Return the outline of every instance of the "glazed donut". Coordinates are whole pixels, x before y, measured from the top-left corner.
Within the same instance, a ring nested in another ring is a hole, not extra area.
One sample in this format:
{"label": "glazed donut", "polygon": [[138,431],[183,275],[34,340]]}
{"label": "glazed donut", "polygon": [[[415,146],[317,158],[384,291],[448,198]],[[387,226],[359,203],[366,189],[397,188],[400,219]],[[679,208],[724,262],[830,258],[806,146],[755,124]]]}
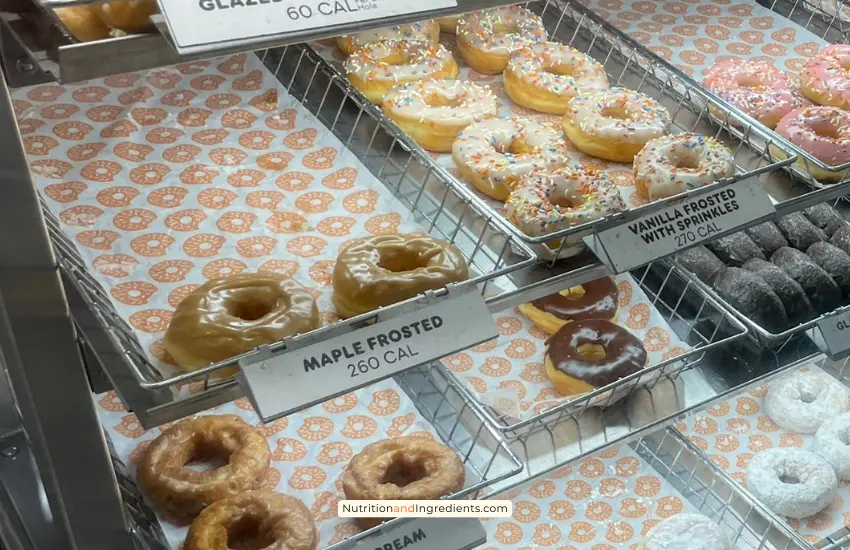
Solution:
{"label": "glazed donut", "polygon": [[725,267],[715,276],[712,286],[719,295],[735,309],[761,326],[773,332],[780,332],[786,329],[788,325],[787,313],[780,299],[765,280],[757,274],[735,267]]}
{"label": "glazed donut", "polygon": [[604,91],[570,100],[563,121],[563,128],[568,139],[582,152],[592,156],[612,161],[629,163],[635,160],[635,155],[651,140],[665,135],[670,131],[672,122],[668,111],[659,103],[646,95],[621,88],[611,88]]}
{"label": "glazed donut", "polygon": [[344,63],[346,74],[353,86],[363,93],[371,102],[379,104],[390,90],[401,83],[425,79],[454,79],[458,74],[458,67],[451,53],[443,45],[401,41],[384,41],[365,46],[348,57]]}
{"label": "glazed donut", "polygon": [[521,48],[512,54],[503,75],[505,90],[511,100],[521,106],[541,112],[563,115],[571,98],[585,94],[602,91],[609,87],[608,79],[602,65],[588,56],[566,45],[555,42],[543,42]]}
{"label": "glazed donut", "polygon": [[752,240],[762,251],[765,257],[769,257],[778,249],[789,245],[783,234],[774,222],[768,221],[746,229],[746,232]]}
{"label": "glazed donut", "polygon": [[641,545],[638,550],[732,550],[732,546],[726,534],[719,526],[704,515],[687,513],[679,513],[666,519],[652,527],[647,533]]}
{"label": "glazed donut", "polygon": [[847,222],[841,214],[833,207],[824,202],[804,209],[804,214],[814,225],[822,230],[826,236],[831,237],[835,231],[842,227],[847,226]]}
{"label": "glazed donut", "polygon": [[[300,333],[305,333],[320,326],[318,311],[314,298],[307,290],[293,279],[274,273],[241,273],[210,280],[192,292],[177,306],[164,337],[164,344],[168,352],[183,369],[191,371],[251,350],[262,344],[269,344]],[[233,374],[233,369],[225,369],[229,372],[217,372],[213,376],[228,376]]]}
{"label": "glazed donut", "polygon": [[461,177],[470,182],[481,192],[496,200],[505,201],[522,176],[539,169],[550,170],[563,165],[567,158],[567,146],[562,134],[532,119],[511,118],[507,119],[493,119],[476,122],[464,129],[453,143],[452,156]]}
{"label": "glazed donut", "polygon": [[744,232],[737,232],[720,238],[706,245],[719,259],[727,265],[735,267],[739,267],[752,258],[762,259],[766,259],[760,247]]}
{"label": "glazed donut", "polygon": [[[808,106],[792,111],[783,118],[775,129],[777,133],[805,151],[828,166],[838,166],[850,161],[850,113],[835,107]],[[801,156],[794,164],[803,171],[809,173],[816,179],[823,182],[836,182],[841,180],[845,173],[827,171],[809,162]],[[785,158],[785,154],[775,147],[770,150],[779,158]]]}
{"label": "glazed donut", "polygon": [[825,47],[820,53],[806,61],[800,73],[801,92],[813,102],[819,105],[832,106],[844,109],[850,108],[850,45],[840,44],[836,44]]}
{"label": "glazed donut", "polygon": [[[746,61],[734,59],[717,62],[704,72],[703,84],[711,91],[726,101],[770,128],[775,128],[781,119],[792,110],[804,106],[797,92],[796,87],[787,74],[771,65],[757,61]],[[711,112],[718,118],[723,118],[723,114],[710,105]]]}
{"label": "glazed donut", "polygon": [[416,23],[373,29],[350,35],[340,36],[336,38],[337,45],[346,55],[350,55],[364,46],[383,41],[397,41],[422,42],[435,46],[439,41],[440,25],[434,20],[424,20]]}
{"label": "glazed donut", "polygon": [[156,0],[113,0],[94,5],[99,11],[100,19],[110,27],[129,33],[138,33],[147,31],[153,28],[150,17],[159,12]]}
{"label": "glazed donut", "polygon": [[[271,455],[267,441],[262,435],[236,415],[209,415],[181,420],[164,431],[148,446],[138,467],[137,478],[140,487],[152,501],[181,519],[192,518],[215,501],[257,488],[262,477],[268,469]],[[190,462],[215,458],[227,459],[227,464],[211,470],[199,471],[185,466]]]}
{"label": "glazed donut", "polygon": [[299,499],[266,490],[257,490],[242,493],[219,500],[204,509],[192,523],[182,550],[226,550],[241,547],[295,550],[316,550],[319,538],[311,512]]}
{"label": "glazed donut", "polygon": [[717,274],[727,266],[712,252],[707,247],[700,245],[685,250],[676,254],[675,259],[681,266],[690,271],[706,284],[711,284]]}
{"label": "glazed donut", "polygon": [[803,252],[789,247],[778,249],[769,260],[787,273],[803,288],[816,312],[821,313],[833,310],[840,305],[842,294],[841,290],[833,279],[819,266]]}
{"label": "glazed donut", "polygon": [[839,248],[826,242],[818,242],[811,245],[806,251],[806,255],[810,257],[814,263],[823,269],[835,282],[841,290],[844,296],[850,295],[850,256]]}
{"label": "glazed donut", "polygon": [[814,310],[810,301],[804,290],[793,278],[780,268],[771,262],[757,258],[752,258],[743,264],[742,268],[758,275],[768,284],[781,301],[790,322],[804,322],[814,317]]}
{"label": "glazed donut", "polygon": [[850,441],[850,413],[846,412],[825,420],[818,428],[813,439],[812,451],[825,459],[835,472],[839,480],[850,480],[850,447],[846,441]]}
{"label": "glazed donut", "polygon": [[519,6],[510,6],[467,14],[462,16],[457,23],[456,34],[458,50],[466,63],[475,71],[485,74],[496,74],[505,70],[511,53],[524,46],[547,40],[548,34],[540,17],[528,10]]}
{"label": "glazed donut", "polygon": [[453,143],[458,134],[469,125],[478,120],[494,118],[498,116],[498,106],[496,98],[489,88],[485,88],[468,81],[427,79],[410,82],[392,88],[384,97],[382,104],[384,113],[426,150],[437,152],[451,152]]}
{"label": "glazed donut", "polygon": [[797,433],[814,433],[824,421],[847,411],[850,407],[850,398],[844,386],[830,375],[822,372],[799,371],[770,384],[765,401],[765,411],[775,424],[786,430]]}
{"label": "glazed donut", "polygon": [[332,300],[339,315],[345,319],[411,298],[429,290],[439,289],[449,284],[463,281],[468,278],[467,263],[460,251],[454,244],[421,234],[388,234],[358,239],[344,249],[337,259],[333,273],[333,291]]}
{"label": "glazed donut", "polygon": [[546,341],[546,349],[544,363],[547,374],[560,394],[565,396],[585,394],[642,370],[647,363],[647,354],[640,340],[626,330],[609,321],[601,319],[585,319],[567,323]]}
{"label": "glazed donut", "polygon": [[[370,443],[349,462],[341,477],[342,486],[346,498],[352,500],[434,500],[461,490],[465,481],[464,465],[453,450],[443,444],[428,438],[417,436],[404,436]],[[365,529],[378,524],[389,518],[357,518],[358,524]]]}
{"label": "glazed donut", "polygon": [[99,14],[100,11],[96,4],[87,4],[85,5],[75,6],[64,8],[57,8],[53,10],[56,15],[74,37],[81,42],[85,42],[103,39],[110,37],[110,28],[104,23]]}
{"label": "glazed donut", "polygon": [[634,157],[635,186],[638,193],[651,201],[673,196],[691,189],[695,189],[735,175],[734,156],[730,150],[718,141],[710,137],[693,134],[682,133],[653,139]]}
{"label": "glazed donut", "polygon": [[802,519],[815,514],[827,507],[833,500],[837,485],[837,477],[830,465],[821,457],[809,451],[793,448],[771,448],[756,454],[750,461],[746,470],[746,482],[748,490],[769,509],[778,514],[789,518]]}
{"label": "glazed donut", "polygon": [[[598,220],[614,213],[626,210],[627,206],[613,180],[604,172],[579,168],[560,167],[550,171],[535,172],[521,179],[506,201],[506,217],[528,236],[543,236],[561,230]],[[568,236],[566,246],[581,244],[586,231]],[[557,248],[561,242],[552,242],[550,246]]]}
{"label": "glazed donut", "polygon": [[575,321],[598,319],[614,322],[618,314],[618,303],[619,291],[613,279],[609,277],[603,277],[518,306],[519,311],[528,318],[539,328],[548,334],[553,334],[566,324]]}
{"label": "glazed donut", "polygon": [[776,219],[776,224],[785,237],[791,247],[804,251],[817,242],[827,241],[828,237],[823,231],[810,222],[802,212],[794,212]]}
{"label": "glazed donut", "polygon": [[437,22],[440,28],[440,31],[449,34],[456,34],[456,29],[458,21],[462,17],[459,15],[454,16],[450,16],[437,18]]}

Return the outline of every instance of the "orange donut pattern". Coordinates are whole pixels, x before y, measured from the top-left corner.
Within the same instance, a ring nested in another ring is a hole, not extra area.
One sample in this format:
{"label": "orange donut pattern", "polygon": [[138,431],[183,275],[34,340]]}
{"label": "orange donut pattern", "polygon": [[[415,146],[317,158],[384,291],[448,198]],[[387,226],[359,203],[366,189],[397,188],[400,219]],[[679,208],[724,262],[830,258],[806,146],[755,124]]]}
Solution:
{"label": "orange donut pattern", "polygon": [[152,190],[147,196],[147,202],[152,205],[163,208],[174,208],[180,206],[189,191],[182,187],[165,187]]}
{"label": "orange donut pattern", "polygon": [[276,178],[275,183],[280,189],[287,191],[300,191],[308,188],[314,179],[313,175],[303,172],[288,172]]}

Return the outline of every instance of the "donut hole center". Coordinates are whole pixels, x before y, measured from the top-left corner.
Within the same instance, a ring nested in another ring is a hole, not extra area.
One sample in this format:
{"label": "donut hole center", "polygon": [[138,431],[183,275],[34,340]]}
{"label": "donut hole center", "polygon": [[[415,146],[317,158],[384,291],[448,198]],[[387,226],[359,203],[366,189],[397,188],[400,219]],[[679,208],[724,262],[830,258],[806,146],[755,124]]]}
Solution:
{"label": "donut hole center", "polygon": [[501,23],[497,23],[493,25],[492,33],[494,37],[503,37],[519,33],[520,31],[517,25]]}
{"label": "donut hole center", "polygon": [[785,484],[797,484],[801,483],[800,479],[795,475],[786,473],[779,476],[780,481]]}
{"label": "donut hole center", "polygon": [[611,106],[603,107],[600,113],[603,117],[607,118],[611,118],[621,120],[630,120],[631,118],[627,110],[622,106]]}
{"label": "donut hole center", "polygon": [[520,155],[534,152],[535,148],[528,143],[525,139],[514,139],[507,143],[498,143],[494,144],[496,151],[503,154]]}
{"label": "donut hole center", "polygon": [[223,446],[214,442],[200,441],[190,449],[188,454],[185,459],[183,466],[194,471],[203,472],[215,470],[226,466],[229,462],[231,451]]}
{"label": "donut hole center", "polygon": [[409,60],[407,56],[402,53],[393,53],[379,59],[379,62],[385,64],[393,66],[398,66],[407,64]]}
{"label": "donut hole center", "polygon": [[271,547],[276,541],[274,537],[264,527],[259,519],[252,515],[245,515],[235,520],[227,529],[227,548],[231,550],[261,550]]}
{"label": "donut hole center", "polygon": [[271,305],[265,302],[253,301],[247,302],[233,302],[229,304],[227,308],[230,315],[246,321],[255,321],[264,317],[272,311]]}
{"label": "donut hole center", "polygon": [[801,391],[800,394],[800,400],[804,403],[810,403],[814,402],[817,398],[817,396],[816,395],[806,391]]}
{"label": "donut hole center", "polygon": [[602,361],[608,355],[603,345],[591,343],[584,343],[576,347],[577,352],[586,360],[593,361]]}
{"label": "donut hole center", "polygon": [[583,286],[579,285],[580,286],[575,286],[559,292],[560,295],[568,299],[578,301],[587,293]]}
{"label": "donut hole center", "polygon": [[383,484],[391,484],[401,488],[426,477],[426,471],[424,465],[419,460],[407,460],[401,459],[392,462],[382,477],[380,483]]}
{"label": "donut hole center", "polygon": [[741,75],[736,78],[736,83],[738,86],[750,89],[757,90],[764,88],[763,83],[759,79],[754,77],[754,75]]}
{"label": "donut hole center", "polygon": [[829,139],[841,139],[841,133],[839,128],[837,125],[827,124],[816,124],[812,126],[812,130],[817,136]]}
{"label": "donut hole center", "polygon": [[430,259],[417,253],[405,249],[401,249],[382,253],[377,266],[383,269],[396,273],[401,273],[414,270],[428,265]]}
{"label": "donut hole center", "polygon": [[576,76],[577,72],[578,72],[576,67],[571,65],[561,64],[556,65],[546,66],[543,68],[543,72],[554,75],[559,76]]}
{"label": "donut hole center", "polygon": [[464,104],[464,99],[460,97],[447,97],[440,94],[433,93],[425,96],[424,100],[426,104],[432,107],[458,107]]}
{"label": "donut hole center", "polygon": [[693,154],[674,152],[669,154],[669,161],[672,166],[678,170],[687,171],[697,171],[700,167],[700,161],[698,156]]}

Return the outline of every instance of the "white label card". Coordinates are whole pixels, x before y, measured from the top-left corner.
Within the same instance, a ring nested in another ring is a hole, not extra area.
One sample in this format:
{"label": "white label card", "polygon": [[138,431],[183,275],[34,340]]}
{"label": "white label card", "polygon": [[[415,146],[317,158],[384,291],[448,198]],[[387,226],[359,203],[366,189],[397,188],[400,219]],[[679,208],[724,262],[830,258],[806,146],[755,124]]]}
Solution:
{"label": "white label card", "polygon": [[240,361],[241,371],[239,378],[260,417],[266,422],[369,384],[404,370],[429,362],[497,337],[498,333],[495,322],[478,289],[473,286],[470,290],[445,296],[437,302],[390,318],[360,329],[301,346],[295,341],[293,347],[270,357],[250,356]]}
{"label": "white label card", "polygon": [[486,542],[486,532],[480,520],[473,518],[419,518],[404,523],[378,535],[361,540],[350,546],[342,545],[343,550],[467,550],[478,547]]}
{"label": "white label card", "polygon": [[850,311],[831,316],[824,319],[817,324],[820,329],[829,354],[832,358],[839,358],[850,352]]}
{"label": "white label card", "polygon": [[161,9],[178,52],[182,54],[196,52],[200,47],[227,42],[240,42],[262,37],[333,26],[342,24],[434,10],[458,6],[456,0],[306,0],[158,0]]}
{"label": "white label card", "polygon": [[754,176],[734,183],[727,184],[712,192],[672,203],[672,205],[586,237],[585,241],[601,261],[606,264],[616,273],[623,273],[680,250],[715,238],[722,232],[731,230],[752,220],[776,212],[774,207],[758,178]]}

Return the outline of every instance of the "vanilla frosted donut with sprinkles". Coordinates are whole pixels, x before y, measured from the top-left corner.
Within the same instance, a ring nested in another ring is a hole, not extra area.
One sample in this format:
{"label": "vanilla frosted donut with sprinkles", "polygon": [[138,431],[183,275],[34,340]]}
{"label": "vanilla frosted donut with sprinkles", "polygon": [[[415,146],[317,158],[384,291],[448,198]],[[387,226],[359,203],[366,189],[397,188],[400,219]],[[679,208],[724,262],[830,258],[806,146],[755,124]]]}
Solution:
{"label": "vanilla frosted donut with sprinkles", "polygon": [[[577,167],[562,167],[551,171],[533,173],[521,179],[506,201],[506,214],[509,220],[528,236],[542,236],[590,222],[627,209],[614,181],[604,172]],[[569,236],[568,246],[579,243],[586,233]]]}
{"label": "vanilla frosted donut with sprinkles", "polygon": [[353,85],[374,103],[380,103],[389,90],[401,83],[429,78],[436,79],[455,78],[458,74],[458,67],[452,55],[443,45],[400,41],[383,41],[363,47],[347,58],[344,64],[347,76]]}
{"label": "vanilla frosted donut with sprinkles", "polygon": [[461,176],[483,193],[496,200],[505,201],[514,186],[522,176],[539,169],[549,170],[562,166],[567,160],[567,145],[561,133],[531,119],[512,118],[508,119],[493,119],[476,122],[470,125],[458,136],[453,145],[452,156]]}
{"label": "vanilla frosted donut with sprinkles", "polygon": [[456,32],[458,49],[466,63],[477,72],[485,74],[496,74],[503,71],[507,65],[511,53],[525,46],[548,40],[548,35],[541,18],[527,9],[517,6],[510,6],[501,8],[473,13],[462,16],[458,22]]}
{"label": "vanilla frosted donut with sprinkles", "polygon": [[436,45],[439,41],[440,27],[436,20],[424,20],[416,23],[373,29],[350,35],[341,36],[336,38],[337,45],[346,55],[350,55],[357,50],[364,46],[386,40],[395,41],[423,42]]}
{"label": "vanilla frosted donut with sprinkles", "polygon": [[454,140],[461,131],[475,121],[494,118],[498,115],[498,106],[496,98],[490,89],[467,81],[430,79],[411,82],[395,87],[386,94],[382,103],[384,113],[426,150],[437,152],[451,152]]}
{"label": "vanilla frosted donut with sprinkles", "polygon": [[648,141],[667,134],[670,130],[672,123],[670,115],[666,108],[655,100],[643,94],[622,88],[611,88],[607,90],[571,99],[568,104],[563,121],[564,132],[569,140],[582,152],[595,157],[617,162],[632,162],[635,156]]}
{"label": "vanilla frosted donut with sprinkles", "polygon": [[664,136],[650,141],[634,158],[635,187],[638,194],[651,201],[669,197],[710,184],[735,174],[734,158],[731,151],[718,141],[710,137],[694,134],[685,133]]}
{"label": "vanilla frosted donut with sprinkles", "polygon": [[524,107],[547,113],[564,114],[570,99],[579,95],[606,90],[610,85],[603,66],[588,56],[568,46],[554,42],[544,42],[521,48],[512,54],[503,76],[507,95],[516,103]]}

